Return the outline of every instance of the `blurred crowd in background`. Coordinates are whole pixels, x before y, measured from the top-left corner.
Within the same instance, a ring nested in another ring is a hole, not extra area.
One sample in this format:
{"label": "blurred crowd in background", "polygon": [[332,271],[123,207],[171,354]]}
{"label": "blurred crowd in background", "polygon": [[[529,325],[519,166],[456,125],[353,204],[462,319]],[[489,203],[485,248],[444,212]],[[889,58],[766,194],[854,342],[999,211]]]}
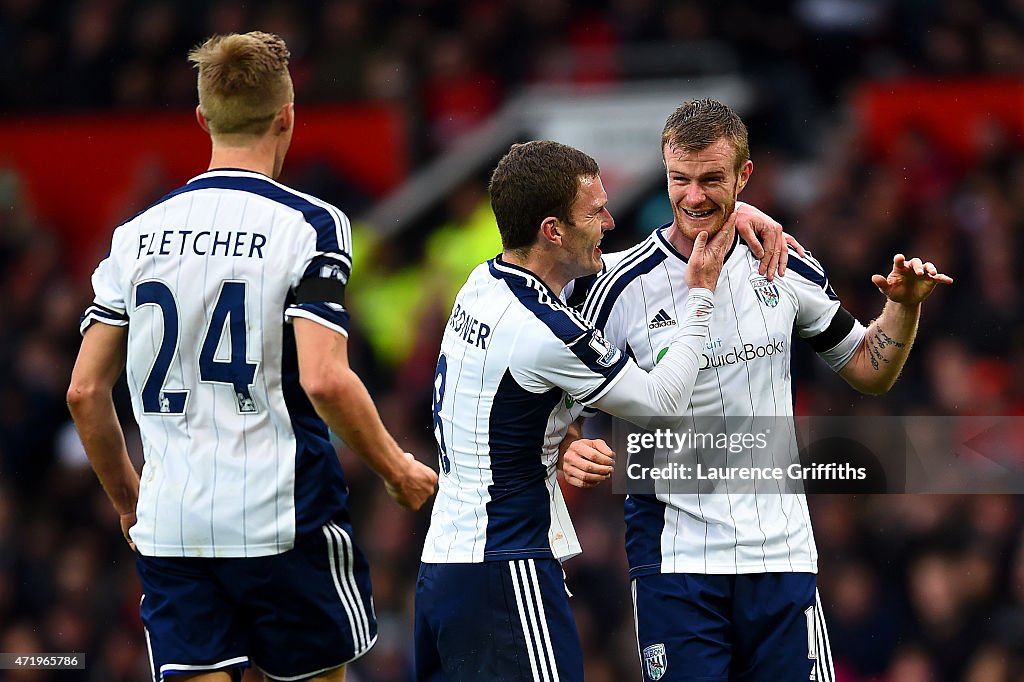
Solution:
{"label": "blurred crowd in background", "polygon": [[[705,46],[756,86],[756,103],[748,116],[755,173],[742,198],[775,217],[823,262],[844,305],[866,324],[884,302],[869,275],[887,272],[894,252],[923,256],[957,280],[926,301],[918,340],[900,383],[886,397],[860,397],[797,343],[794,370],[798,414],[1021,415],[1024,411],[1024,312],[1014,258],[1024,244],[1024,146],[1018,134],[996,123],[978,128],[969,157],[953,154],[921,131],[909,130],[883,152],[871,150],[850,113],[850,95],[859,84],[898,78],[1024,77],[1024,3],[1020,0],[792,0],[780,2],[609,0],[580,3],[552,0],[326,0],[303,2],[68,0],[0,0],[0,114],[10,120],[45,113],[172,110],[188,118],[197,100],[184,52],[210,33],[263,29],[281,34],[290,45],[298,103],[393,101],[407,113],[412,169],[431,160],[531,82],[568,82],[609,88],[627,76],[617,57],[624,46]],[[60,226],[45,224],[27,197],[17,168],[6,165],[0,153],[0,652],[87,652],[85,671],[0,671],[0,679],[125,682],[150,678],[134,565],[112,509],[88,467],[63,398],[78,345],[78,317],[92,296],[80,263],[61,246]],[[819,581],[839,682],[1024,681],[1024,500],[1013,495],[851,496],[813,496],[811,507],[821,559]],[[453,296],[473,265],[500,249],[482,176],[462,185],[413,229],[377,240],[372,225],[359,225],[351,296],[353,364],[375,396],[385,422],[406,448],[428,462],[433,456],[428,400],[439,339]],[[379,644],[349,671],[353,682],[410,681],[413,583],[428,512],[411,515],[390,501],[379,481],[338,443],[351,488],[357,538],[370,557],[380,632]],[[638,666],[622,541],[621,499],[608,488],[567,492],[585,554],[565,566],[591,682],[636,679]],[[670,217],[661,185],[620,214],[604,250],[631,245]],[[133,455],[140,454],[126,390],[116,395]],[[287,166],[282,181],[315,193],[299,181],[307,169]],[[356,207],[324,194],[355,216],[377,197],[364,197]],[[137,196],[135,210],[156,197]]]}

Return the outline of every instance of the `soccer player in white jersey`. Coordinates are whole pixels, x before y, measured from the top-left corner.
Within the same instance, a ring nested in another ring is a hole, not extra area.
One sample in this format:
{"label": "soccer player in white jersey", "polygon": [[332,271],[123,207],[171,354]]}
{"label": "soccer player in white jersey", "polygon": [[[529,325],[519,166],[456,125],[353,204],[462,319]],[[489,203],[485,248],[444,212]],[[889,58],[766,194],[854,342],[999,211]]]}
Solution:
{"label": "soccer player in white jersey", "polygon": [[[416,678],[421,681],[516,680],[579,682],[584,674],[581,648],[568,604],[560,562],[581,552],[556,480],[560,447],[567,429],[586,403],[619,415],[674,414],[685,406],[705,338],[709,304],[727,242],[697,235],[687,281],[691,293],[661,363],[647,374],[562,301],[559,294],[572,278],[598,272],[602,267],[600,243],[604,233],[614,227],[596,161],[578,150],[546,140],[513,146],[494,170],[490,185],[491,201],[501,236],[504,253],[476,268],[457,297],[443,337],[434,383],[433,416],[442,475],[423,552],[415,599]],[[580,439],[569,446],[605,459],[612,454],[604,442]],[[765,236],[764,258],[774,266],[778,259]],[[579,475],[585,479],[603,476],[601,464]],[[758,212],[744,217],[745,230],[765,216]],[[780,227],[770,237],[782,244]]]}
{"label": "soccer player in white jersey", "polygon": [[[121,528],[137,556],[144,597],[140,606],[155,679],[238,680],[244,667],[254,664],[271,680],[343,680],[346,664],[366,652],[377,640],[367,563],[353,540],[347,510],[348,491],[328,431],[328,425],[386,481],[389,493],[403,506],[418,509],[435,490],[436,473],[401,450],[385,429],[363,384],[348,366],[344,290],[352,268],[348,218],[334,206],[276,183],[294,128],[293,91],[285,42],[277,36],[257,32],[213,37],[188,55],[198,70],[198,121],[213,141],[210,168],[115,230],[110,251],[93,274],[95,298],[82,320],[83,339],[67,398],[89,459],[121,519]],[[110,392],[125,367],[145,457],[141,480],[131,465]]]}
{"label": "soccer player in white jersey", "polygon": [[[628,350],[643,369],[656,367],[691,293],[686,279],[697,234],[727,235],[731,244],[714,297],[716,303],[694,390],[679,431],[699,417],[725,424],[724,417],[791,416],[790,346],[793,328],[852,387],[871,395],[887,391],[896,380],[914,340],[921,303],[939,283],[952,282],[931,264],[897,255],[889,276],[874,275],[873,281],[888,299],[880,316],[866,328],[841,307],[820,264],[809,255],[790,254],[787,277],[770,282],[760,274],[748,247],[733,236],[727,219],[752,172],[744,123],[727,106],[707,99],[682,104],[668,119],[661,140],[674,221],[622,255],[588,293],[583,314],[614,343]],[[816,588],[817,559],[805,497],[799,494],[731,492],[724,486],[712,493],[629,495],[625,503],[628,553],[643,679],[668,681],[783,680],[833,680],[834,675]],[[569,449],[563,462],[564,474],[575,485],[589,486],[577,473],[594,465],[589,451]],[[777,461],[755,462],[752,448],[733,458],[732,465],[775,465],[797,455],[791,428],[781,449],[770,453]],[[700,460],[723,454],[699,450],[689,453]]]}

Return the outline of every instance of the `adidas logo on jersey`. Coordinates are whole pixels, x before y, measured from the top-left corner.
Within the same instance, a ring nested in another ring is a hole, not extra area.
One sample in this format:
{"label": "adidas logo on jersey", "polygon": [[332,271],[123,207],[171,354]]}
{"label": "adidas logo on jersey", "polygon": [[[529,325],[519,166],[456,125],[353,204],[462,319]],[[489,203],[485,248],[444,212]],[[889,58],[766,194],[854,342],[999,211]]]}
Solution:
{"label": "adidas logo on jersey", "polygon": [[654,329],[677,325],[677,321],[670,317],[664,309],[660,309],[656,315],[652,319],[649,324],[649,329]]}

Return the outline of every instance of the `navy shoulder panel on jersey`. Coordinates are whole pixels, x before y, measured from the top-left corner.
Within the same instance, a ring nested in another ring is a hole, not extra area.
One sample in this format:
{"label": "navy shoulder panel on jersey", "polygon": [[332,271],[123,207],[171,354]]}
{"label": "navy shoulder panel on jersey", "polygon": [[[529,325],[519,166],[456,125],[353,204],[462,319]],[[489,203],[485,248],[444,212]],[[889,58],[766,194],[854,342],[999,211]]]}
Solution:
{"label": "navy shoulder panel on jersey", "polygon": [[810,282],[818,286],[824,290],[830,299],[835,300],[839,300],[837,296],[829,283],[827,276],[824,270],[817,261],[810,257],[809,251],[807,260],[803,258],[790,249],[787,269],[799,275]]}
{"label": "navy shoulder panel on jersey", "polygon": [[522,305],[551,330],[554,335],[567,345],[571,345],[591,329],[574,311],[566,307],[554,292],[535,275],[526,269],[508,263],[498,257],[487,262],[491,273],[496,279],[503,280]]}
{"label": "navy shoulder panel on jersey", "polygon": [[552,332],[571,352],[593,372],[606,377],[606,382],[590,395],[596,395],[623,368],[627,361],[623,353],[604,339],[598,330],[589,324],[576,312],[570,309],[538,278],[528,270],[506,263],[498,257],[488,262],[492,276],[504,281],[518,301]]}
{"label": "navy shoulder panel on jersey", "polygon": [[[347,226],[347,220],[339,210],[325,203],[320,204],[257,173],[249,171],[231,171],[245,173],[245,175],[225,174],[214,172],[202,175],[162,197],[146,209],[150,209],[178,196],[193,191],[207,189],[224,189],[253,193],[299,211],[307,222],[317,231],[317,251],[342,254],[350,269],[351,240]],[[129,222],[140,214],[124,222]]]}
{"label": "navy shoulder panel on jersey", "polygon": [[649,238],[635,248],[624,258],[597,281],[584,307],[584,316],[593,322],[598,329],[603,328],[618,297],[627,286],[638,277],[648,273],[667,258],[665,252],[658,248]]}

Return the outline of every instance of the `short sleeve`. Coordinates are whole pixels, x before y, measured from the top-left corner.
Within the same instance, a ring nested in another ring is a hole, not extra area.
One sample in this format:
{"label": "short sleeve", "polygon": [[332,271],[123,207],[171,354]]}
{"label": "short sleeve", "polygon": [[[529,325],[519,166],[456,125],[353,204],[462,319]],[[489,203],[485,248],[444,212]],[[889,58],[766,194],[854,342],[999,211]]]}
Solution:
{"label": "short sleeve", "polygon": [[841,306],[837,296],[831,286],[824,270],[820,263],[808,254],[805,258],[790,252],[789,262],[787,268],[792,276],[785,279],[785,283],[790,286],[797,301],[798,308],[794,324],[796,331],[802,338],[810,339],[826,331]]}
{"label": "short sleeve", "polygon": [[285,311],[285,320],[299,317],[311,320],[347,336],[349,317],[345,304],[345,290],[350,277],[352,264],[350,251],[351,231],[348,220],[343,213],[332,207],[326,207],[320,220],[309,224],[316,232],[316,239],[308,252],[298,257],[305,266],[292,293],[292,299]]}
{"label": "short sleeve", "polygon": [[514,376],[519,383],[529,390],[542,391],[552,387],[561,388],[578,401],[585,404],[596,401],[606,393],[620,376],[628,361],[627,356],[618,348],[609,342],[598,330],[591,328],[580,329],[578,335],[573,339],[562,338],[547,329],[532,329],[528,327],[522,331],[516,345],[515,360],[511,365]]}
{"label": "short sleeve", "polygon": [[120,232],[115,230],[111,250],[98,265],[91,278],[94,295],[93,301],[80,317],[80,333],[84,333],[95,322],[116,326],[128,326],[126,298],[117,257],[117,245]]}
{"label": "short sleeve", "polygon": [[838,370],[849,360],[863,335],[863,327],[840,303],[830,284],[823,268],[813,257],[800,258],[791,253],[788,267],[792,276],[787,278],[787,283],[792,286],[798,305],[795,327],[798,334],[807,341],[814,351],[823,357],[829,365]]}

